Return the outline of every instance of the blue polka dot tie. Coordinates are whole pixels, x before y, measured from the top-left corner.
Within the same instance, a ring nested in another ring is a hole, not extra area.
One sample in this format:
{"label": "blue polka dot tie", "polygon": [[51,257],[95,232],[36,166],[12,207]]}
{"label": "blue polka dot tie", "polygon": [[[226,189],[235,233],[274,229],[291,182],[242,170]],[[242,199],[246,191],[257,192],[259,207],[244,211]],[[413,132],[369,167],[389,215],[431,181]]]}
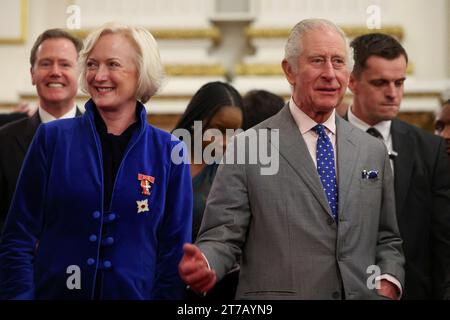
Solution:
{"label": "blue polka dot tie", "polygon": [[317,165],[317,170],[325,192],[334,219],[336,220],[337,216],[338,202],[338,192],[335,167],[335,162],[333,146],[329,137],[328,138],[324,125],[318,124],[313,129],[318,135],[316,155]]}

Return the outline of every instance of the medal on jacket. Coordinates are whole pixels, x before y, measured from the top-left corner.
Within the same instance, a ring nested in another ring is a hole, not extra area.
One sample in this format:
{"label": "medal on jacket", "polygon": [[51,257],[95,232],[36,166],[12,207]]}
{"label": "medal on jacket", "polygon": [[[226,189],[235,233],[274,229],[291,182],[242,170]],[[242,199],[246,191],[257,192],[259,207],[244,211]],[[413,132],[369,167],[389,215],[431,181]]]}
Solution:
{"label": "medal on jacket", "polygon": [[137,205],[137,213],[141,213],[149,211],[148,203],[148,199],[143,199],[145,200],[138,201],[140,200],[136,201]]}
{"label": "medal on jacket", "polygon": [[139,173],[138,175],[138,179],[140,182],[140,186],[142,189],[142,194],[145,195],[150,195],[151,184],[153,184],[155,180],[156,179],[152,176],[150,176]]}

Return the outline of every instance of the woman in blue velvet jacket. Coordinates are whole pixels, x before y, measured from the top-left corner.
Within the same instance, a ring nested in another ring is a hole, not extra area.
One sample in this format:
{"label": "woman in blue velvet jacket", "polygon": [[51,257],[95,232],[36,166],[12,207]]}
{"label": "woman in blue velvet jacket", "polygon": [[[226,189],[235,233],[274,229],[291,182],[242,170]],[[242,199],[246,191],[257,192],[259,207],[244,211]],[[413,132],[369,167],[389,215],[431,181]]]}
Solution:
{"label": "woman in blue velvet jacket", "polygon": [[[182,245],[191,239],[192,203],[192,189],[190,171],[186,160],[184,144],[173,136],[147,124],[144,104],[158,89],[164,74],[156,42],[150,33],[143,28],[108,24],[88,36],[80,58],[82,88],[93,98],[85,104],[86,112],[82,117],[48,123],[39,128],[27,155],[21,172],[0,245],[0,298],[9,299],[184,299],[184,287],[178,275],[178,263],[182,255]],[[56,94],[62,84],[53,86]]]}

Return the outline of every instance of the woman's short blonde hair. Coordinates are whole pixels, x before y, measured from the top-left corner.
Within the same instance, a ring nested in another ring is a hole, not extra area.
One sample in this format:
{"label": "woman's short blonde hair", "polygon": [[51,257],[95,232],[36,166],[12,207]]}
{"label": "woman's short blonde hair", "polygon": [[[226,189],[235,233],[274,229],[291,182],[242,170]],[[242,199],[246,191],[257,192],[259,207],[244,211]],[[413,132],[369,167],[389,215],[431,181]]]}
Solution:
{"label": "woman's short blonde hair", "polygon": [[86,70],[86,65],[89,55],[101,36],[108,34],[119,34],[124,36],[131,41],[136,50],[136,65],[138,72],[138,80],[136,94],[136,99],[145,104],[160,88],[164,79],[164,69],[161,61],[157,42],[149,31],[142,27],[125,25],[117,23],[107,23],[88,35],[84,42],[84,47],[80,54],[79,64],[81,72],[80,75],[80,86],[83,91],[87,93]]}

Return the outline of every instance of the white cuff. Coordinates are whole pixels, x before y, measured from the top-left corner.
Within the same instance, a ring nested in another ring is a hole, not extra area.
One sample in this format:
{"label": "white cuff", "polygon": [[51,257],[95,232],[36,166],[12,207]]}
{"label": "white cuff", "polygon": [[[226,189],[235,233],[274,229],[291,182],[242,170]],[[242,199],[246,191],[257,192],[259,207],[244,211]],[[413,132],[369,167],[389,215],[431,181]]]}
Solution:
{"label": "white cuff", "polygon": [[202,253],[201,253],[205,260],[207,264],[209,270],[211,270],[209,262],[205,255]]}
{"label": "white cuff", "polygon": [[396,278],[391,275],[387,274],[383,274],[383,275],[376,277],[375,281],[379,281],[383,280],[383,279],[388,281],[395,285],[397,288],[399,293],[397,299],[398,300],[400,300],[402,296],[402,288],[401,284]]}

